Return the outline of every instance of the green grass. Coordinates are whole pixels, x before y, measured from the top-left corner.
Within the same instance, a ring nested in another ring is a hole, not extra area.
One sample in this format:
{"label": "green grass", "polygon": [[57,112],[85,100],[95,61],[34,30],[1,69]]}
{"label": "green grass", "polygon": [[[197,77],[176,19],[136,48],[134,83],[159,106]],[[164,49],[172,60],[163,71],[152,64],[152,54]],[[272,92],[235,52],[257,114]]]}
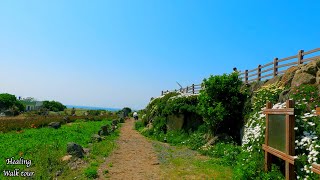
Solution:
{"label": "green grass", "polygon": [[161,167],[164,173],[164,179],[225,179],[232,179],[232,167],[221,164],[221,160],[217,158],[210,158],[206,156],[202,156],[195,151],[191,150],[186,147],[180,146],[170,146],[170,145],[158,142],[153,142],[153,145],[158,155],[158,160],[160,161]]}
{"label": "green grass", "polygon": [[[90,155],[84,158],[85,164],[86,167],[90,163],[95,167],[103,161],[103,157],[107,157],[115,147],[114,140],[117,138],[118,132],[107,137],[102,142],[94,143],[90,146],[89,145],[92,134],[97,134],[97,133],[101,126],[112,122],[110,121],[104,120],[102,121],[90,121],[86,122],[78,121],[69,125],[64,125],[59,129],[46,128],[34,129],[23,129],[21,133],[13,132],[4,133],[0,134],[0,173],[0,179],[3,179],[3,170],[11,170],[18,168],[21,170],[34,171],[35,173],[34,177],[37,179],[52,179],[57,171],[63,171],[62,175],[63,179],[72,179],[76,176],[81,177],[77,179],[85,179],[83,169],[74,170],[70,170],[66,162],[62,162],[60,159],[67,154],[66,151],[66,146],[68,142],[74,142],[81,145],[83,148],[91,148]],[[5,165],[5,159],[15,157],[15,159],[19,159],[21,157],[32,161],[32,165],[29,169],[24,165]]]}

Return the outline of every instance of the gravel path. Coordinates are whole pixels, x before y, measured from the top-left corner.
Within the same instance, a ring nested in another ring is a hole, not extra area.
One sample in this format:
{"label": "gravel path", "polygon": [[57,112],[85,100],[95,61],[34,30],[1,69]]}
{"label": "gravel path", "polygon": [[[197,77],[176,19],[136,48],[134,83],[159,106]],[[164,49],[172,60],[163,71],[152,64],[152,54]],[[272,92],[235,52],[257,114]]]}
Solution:
{"label": "gravel path", "polygon": [[[98,171],[99,175],[99,179],[136,179],[134,180],[143,179],[150,179],[154,180],[161,179],[161,171],[159,166],[159,162],[157,158],[157,155],[154,150],[151,142],[144,137],[133,129],[134,125],[134,120],[130,119],[125,122],[122,127],[120,131],[120,136],[117,142],[118,148],[107,159],[105,163],[101,165]],[[108,171],[108,173],[105,172]]]}

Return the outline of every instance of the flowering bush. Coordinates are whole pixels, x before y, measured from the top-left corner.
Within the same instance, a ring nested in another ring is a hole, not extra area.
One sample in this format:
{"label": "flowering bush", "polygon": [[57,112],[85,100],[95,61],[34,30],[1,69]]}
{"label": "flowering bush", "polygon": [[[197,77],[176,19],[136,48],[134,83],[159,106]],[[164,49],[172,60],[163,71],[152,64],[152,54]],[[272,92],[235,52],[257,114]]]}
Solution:
{"label": "flowering bush", "polygon": [[[242,152],[238,155],[235,168],[234,175],[234,179],[270,179],[272,176],[272,179],[283,179],[282,175],[279,171],[279,169],[274,166],[271,172],[267,173],[264,172],[264,154],[262,148],[262,144],[264,143],[265,121],[265,115],[262,113],[266,103],[269,101],[273,103],[277,102],[279,95],[284,88],[277,85],[279,84],[270,84],[272,85],[265,86],[261,88],[254,93],[252,111],[247,122],[244,127],[244,134],[242,140]],[[271,108],[275,109],[284,108],[285,104],[277,103]]]}
{"label": "flowering bush", "polygon": [[[319,104],[319,94],[313,86],[308,85],[304,85],[293,88],[290,97],[295,100],[295,139],[296,149],[295,153],[297,158],[295,162],[297,179],[317,179],[319,177],[311,171],[311,163],[320,163],[319,160],[320,142],[318,138],[320,134],[320,117],[316,116],[314,108]],[[242,145],[243,151],[239,154],[235,171],[235,175],[236,179],[244,179],[247,177],[254,179],[258,178],[263,179],[270,176],[271,172],[273,177],[281,178],[281,173],[277,173],[277,167],[268,174],[270,175],[263,175],[263,160],[264,162],[263,151],[261,146],[264,142],[265,126],[265,116],[262,112],[267,101],[270,101],[276,104],[271,108],[276,109],[280,109],[285,108],[285,103],[276,103],[279,95],[279,93],[284,89],[276,84],[274,84],[262,88],[256,92],[253,101],[253,111],[250,116],[249,120],[245,126],[244,131],[244,135],[242,141]]]}
{"label": "flowering bush", "polygon": [[275,83],[276,84],[271,84],[263,87],[257,91],[256,90],[255,95],[253,98],[253,110],[256,111],[261,111],[261,108],[265,107],[266,103],[269,102],[273,103],[273,104],[277,103],[279,98],[279,94],[282,92],[284,88]]}

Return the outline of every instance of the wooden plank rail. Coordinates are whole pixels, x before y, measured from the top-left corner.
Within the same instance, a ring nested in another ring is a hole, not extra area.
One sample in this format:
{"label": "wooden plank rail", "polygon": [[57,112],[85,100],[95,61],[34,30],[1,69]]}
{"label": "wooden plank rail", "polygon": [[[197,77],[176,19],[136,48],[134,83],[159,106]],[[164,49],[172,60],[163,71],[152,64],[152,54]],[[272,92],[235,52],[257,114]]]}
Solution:
{"label": "wooden plank rail", "polygon": [[[257,81],[261,81],[263,78],[267,78],[268,77],[272,78],[276,76],[281,75],[290,67],[294,65],[300,65],[304,63],[320,59],[320,55],[316,55],[312,53],[320,52],[320,48],[317,48],[312,50],[304,52],[304,50],[299,50],[297,54],[298,55],[295,55],[279,59],[275,57],[273,61],[263,65],[258,65],[258,67],[254,69],[250,70],[245,70],[244,72],[240,72],[239,74],[239,78],[243,80],[246,84]],[[202,88],[201,84],[195,85],[195,84],[178,90],[177,91],[181,92],[186,93],[198,94]],[[164,95],[170,92],[172,92],[176,91],[177,90],[172,91],[165,90],[167,91],[161,91],[161,95]],[[313,56],[305,59],[304,58],[305,55]],[[293,62],[292,62],[295,58],[297,60]],[[283,62],[287,62],[285,61],[290,61],[287,63],[283,63]],[[284,69],[280,69],[281,68],[285,68]],[[199,87],[199,89],[197,88],[195,87]],[[281,63],[282,62],[282,64],[278,64]],[[279,69],[281,70],[280,72]]]}

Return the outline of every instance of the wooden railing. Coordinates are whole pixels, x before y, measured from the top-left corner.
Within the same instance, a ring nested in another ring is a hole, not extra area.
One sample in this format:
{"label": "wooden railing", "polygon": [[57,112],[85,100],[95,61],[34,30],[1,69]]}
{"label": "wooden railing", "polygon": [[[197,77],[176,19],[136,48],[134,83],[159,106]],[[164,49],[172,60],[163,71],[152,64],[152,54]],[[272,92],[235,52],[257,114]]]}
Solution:
{"label": "wooden railing", "polygon": [[[320,59],[320,55],[316,56],[314,54],[315,52],[319,52],[320,48],[317,48],[310,51],[304,52],[304,50],[299,50],[297,55],[290,56],[282,59],[274,58],[273,62],[268,63],[264,65],[258,65],[258,67],[254,69],[250,70],[245,70],[244,72],[240,73],[240,78],[246,83],[250,83],[256,81],[260,81],[265,78],[271,78],[282,74],[290,67],[294,65],[298,65],[311,61],[318,59]],[[310,55],[312,56],[305,59],[304,58],[305,55]]]}
{"label": "wooden railing", "polygon": [[[316,52],[320,52],[320,48],[318,48],[305,52],[303,51],[305,50],[299,50],[297,55],[290,56],[282,59],[274,58],[273,62],[268,63],[263,65],[258,65],[258,67],[254,69],[250,70],[245,70],[244,72],[240,72],[240,77],[246,84],[249,83],[257,81],[265,80],[269,78],[272,78],[278,75],[282,75],[288,68],[294,65],[300,65],[304,63],[320,59],[320,55],[315,55]],[[170,92],[180,92],[187,93],[198,94],[202,88],[201,84],[197,85],[193,85],[182,88],[178,90],[168,91],[170,90],[162,91],[160,95],[164,95]],[[306,55],[311,56],[306,58],[305,57]]]}
{"label": "wooden railing", "polygon": [[188,86],[184,88],[181,88],[177,90],[177,89],[172,91],[166,90],[168,91],[163,91],[162,90],[161,95],[164,95],[170,92],[177,92],[186,93],[195,94],[199,94],[200,90],[202,89],[201,84],[196,84],[198,85],[193,84],[190,86]]}

